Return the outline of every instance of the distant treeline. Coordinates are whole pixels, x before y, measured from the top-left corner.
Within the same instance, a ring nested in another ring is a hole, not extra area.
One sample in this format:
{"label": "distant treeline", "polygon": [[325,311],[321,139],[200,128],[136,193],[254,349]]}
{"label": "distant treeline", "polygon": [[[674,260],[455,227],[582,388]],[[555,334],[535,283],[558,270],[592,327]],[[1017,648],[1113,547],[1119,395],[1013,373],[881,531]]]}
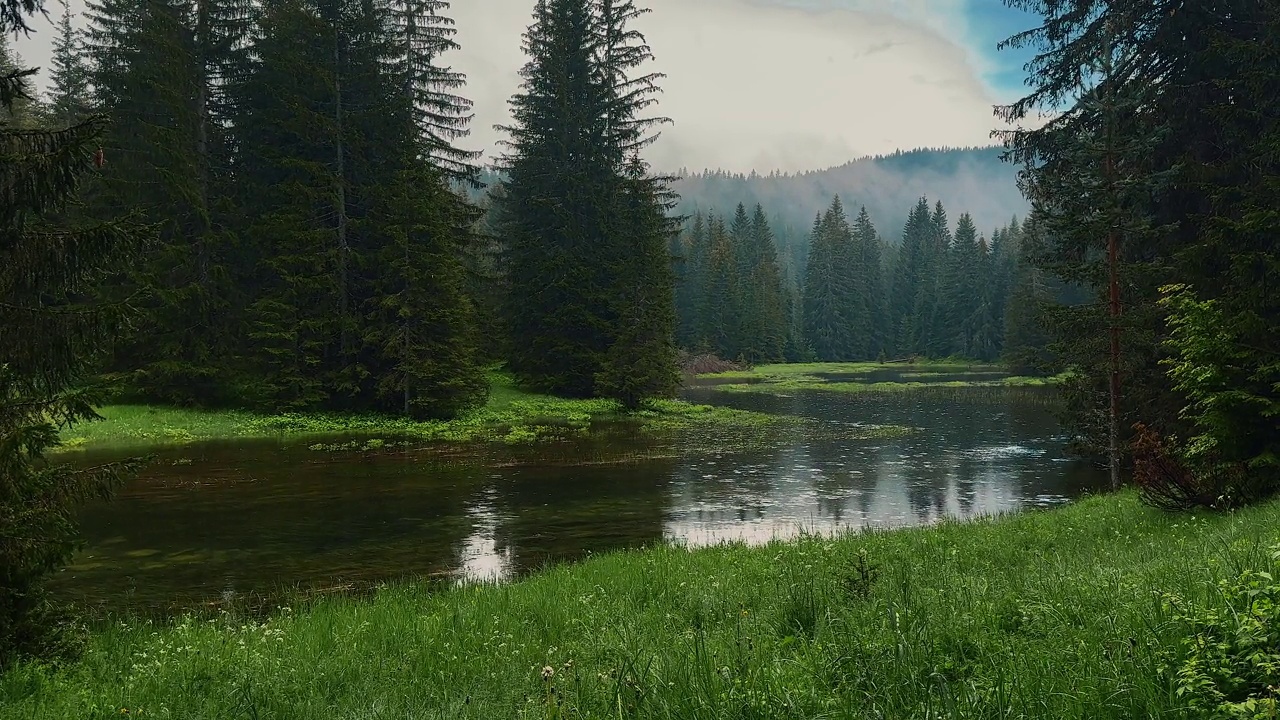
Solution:
{"label": "distant treeline", "polygon": [[942,203],[920,198],[911,211],[898,243],[890,243],[877,232],[864,206],[850,222],[839,196],[813,222],[799,271],[779,260],[777,243],[764,206],[756,205],[751,213],[740,203],[730,218],[713,212],[695,213],[672,246],[677,265],[678,342],[685,348],[754,363],[784,361],[855,361],[918,355],[996,360],[1002,358],[1024,366],[1043,353],[1045,341],[1034,311],[1047,302],[1072,302],[1073,292],[1027,262],[1043,242],[1034,219],[1020,222],[1016,217],[987,238],[979,233],[969,214],[961,214],[952,230]]}

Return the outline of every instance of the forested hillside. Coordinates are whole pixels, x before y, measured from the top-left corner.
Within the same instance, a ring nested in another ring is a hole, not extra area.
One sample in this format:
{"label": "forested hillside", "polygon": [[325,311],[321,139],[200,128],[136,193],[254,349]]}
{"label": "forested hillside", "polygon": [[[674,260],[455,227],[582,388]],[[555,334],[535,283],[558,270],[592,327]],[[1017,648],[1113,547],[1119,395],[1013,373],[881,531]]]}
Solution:
{"label": "forested hillside", "polygon": [[865,206],[871,221],[878,227],[902,228],[918,198],[924,195],[970,214],[976,226],[987,231],[1008,222],[1014,214],[1024,218],[1030,207],[1016,186],[1016,167],[1000,160],[1000,147],[958,149],[917,149],[876,157],[858,159],[831,168],[795,174],[736,174],[712,170],[681,172],[674,186],[681,196],[680,212],[687,214],[719,208],[731,208],[740,201],[750,207],[759,204],[770,210],[772,222],[782,231],[791,226],[807,232],[814,216],[824,211],[837,194],[853,207]]}
{"label": "forested hillside", "polygon": [[802,243],[791,246],[803,253],[800,259],[782,254],[765,208],[757,204],[751,213],[740,203],[732,213],[697,211],[671,248],[677,267],[678,340],[684,348],[754,363],[783,361],[857,361],[909,356],[958,356],[988,361],[1003,358],[1022,370],[1043,365],[1046,340],[1035,319],[1038,307],[1049,304],[1071,304],[1083,299],[1078,287],[1043,272],[1031,263],[1046,239],[1034,216],[1021,222],[1016,218],[987,234],[980,232],[969,213],[961,212],[953,224],[942,202],[918,197],[902,229],[881,235],[864,207],[849,213],[838,195],[814,219]]}

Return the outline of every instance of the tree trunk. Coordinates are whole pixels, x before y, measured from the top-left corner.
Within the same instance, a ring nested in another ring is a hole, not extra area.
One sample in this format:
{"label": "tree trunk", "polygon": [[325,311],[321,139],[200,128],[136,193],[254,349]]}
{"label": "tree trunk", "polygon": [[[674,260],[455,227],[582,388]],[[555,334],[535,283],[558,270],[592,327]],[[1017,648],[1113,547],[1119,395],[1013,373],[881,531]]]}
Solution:
{"label": "tree trunk", "polygon": [[335,137],[336,167],[335,188],[335,209],[337,221],[338,266],[339,276],[339,311],[341,355],[345,358],[349,353],[350,343],[348,328],[348,258],[349,250],[347,234],[348,219],[346,214],[344,139],[342,91],[341,77],[342,73],[340,52],[341,34],[339,29],[335,26],[334,63]]}

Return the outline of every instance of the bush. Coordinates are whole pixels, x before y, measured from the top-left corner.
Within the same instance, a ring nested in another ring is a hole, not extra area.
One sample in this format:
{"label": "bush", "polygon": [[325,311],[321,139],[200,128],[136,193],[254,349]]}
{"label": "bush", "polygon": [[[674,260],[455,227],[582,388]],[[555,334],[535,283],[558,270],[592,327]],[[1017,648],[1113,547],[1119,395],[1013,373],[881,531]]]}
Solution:
{"label": "bush", "polygon": [[1191,607],[1176,595],[1163,595],[1163,607],[1187,633],[1176,651],[1166,653],[1166,662],[1162,668],[1174,685],[1178,696],[1208,717],[1258,720],[1277,717],[1280,709],[1280,584],[1275,579],[1275,572],[1280,570],[1280,544],[1271,551],[1272,572],[1245,570],[1233,581],[1222,580],[1218,587],[1222,602],[1218,608]]}

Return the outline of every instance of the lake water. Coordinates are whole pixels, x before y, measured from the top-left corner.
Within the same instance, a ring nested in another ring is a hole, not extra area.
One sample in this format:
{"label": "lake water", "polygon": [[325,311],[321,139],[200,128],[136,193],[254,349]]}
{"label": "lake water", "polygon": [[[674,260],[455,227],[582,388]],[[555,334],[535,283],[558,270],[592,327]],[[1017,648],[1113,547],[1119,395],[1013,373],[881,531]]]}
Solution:
{"label": "lake water", "polygon": [[[1059,503],[1106,485],[1105,474],[1088,464],[1067,459],[1059,425],[1034,388],[879,394],[797,391],[781,395],[724,392],[706,385],[685,391],[690,400],[810,418],[811,424],[774,433],[764,442],[708,441],[708,437],[647,440],[614,437],[531,448],[490,448],[451,458],[429,450],[317,452],[304,441],[213,443],[167,449],[111,502],[90,506],[82,516],[88,547],[53,582],[58,594],[109,610],[167,610],[236,597],[268,597],[295,589],[347,589],[412,576],[448,579],[507,579],[551,563],[621,548],[671,541],[700,545],[727,540],[760,542],[801,532],[912,525]],[[912,433],[885,439],[857,439],[866,424],[911,427]]]}

